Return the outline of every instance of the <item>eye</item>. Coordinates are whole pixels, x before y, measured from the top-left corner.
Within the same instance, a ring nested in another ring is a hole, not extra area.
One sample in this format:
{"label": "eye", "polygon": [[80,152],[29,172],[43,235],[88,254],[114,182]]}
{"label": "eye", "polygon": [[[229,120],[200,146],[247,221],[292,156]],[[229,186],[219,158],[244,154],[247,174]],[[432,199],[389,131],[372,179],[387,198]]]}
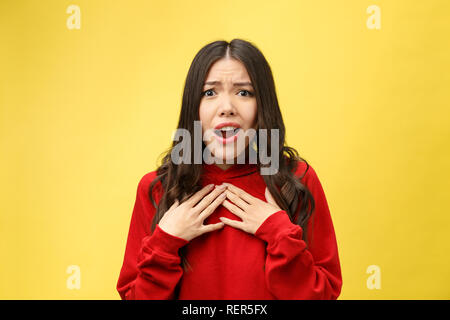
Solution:
{"label": "eye", "polygon": [[202,96],[210,96],[212,95],[207,95],[208,92],[213,92],[213,90],[211,89],[209,89],[207,90],[203,92],[202,91]]}
{"label": "eye", "polygon": [[240,92],[239,90],[239,94],[241,92],[246,92],[247,94],[243,96],[253,96],[253,93],[247,90],[241,90]]}

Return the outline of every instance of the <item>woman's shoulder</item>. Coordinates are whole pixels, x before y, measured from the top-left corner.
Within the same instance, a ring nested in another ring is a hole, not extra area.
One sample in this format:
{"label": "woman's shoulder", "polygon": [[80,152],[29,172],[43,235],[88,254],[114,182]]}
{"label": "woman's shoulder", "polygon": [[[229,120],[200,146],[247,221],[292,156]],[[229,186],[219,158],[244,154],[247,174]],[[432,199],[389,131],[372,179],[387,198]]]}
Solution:
{"label": "woman's shoulder", "polygon": [[296,163],[295,176],[299,178],[303,184],[308,184],[313,183],[318,180],[318,178],[316,172],[310,163],[304,160],[297,160]]}
{"label": "woman's shoulder", "polygon": [[[144,193],[148,194],[149,188],[152,183],[157,177],[157,170],[153,170],[144,174],[140,179],[138,183],[138,190],[139,190]],[[159,181],[154,184],[153,191],[154,192],[158,190],[160,190],[162,185],[160,181]]]}
{"label": "woman's shoulder", "polygon": [[157,170],[156,170],[145,173],[142,177],[141,176],[140,183],[146,184],[150,184],[157,176]]}

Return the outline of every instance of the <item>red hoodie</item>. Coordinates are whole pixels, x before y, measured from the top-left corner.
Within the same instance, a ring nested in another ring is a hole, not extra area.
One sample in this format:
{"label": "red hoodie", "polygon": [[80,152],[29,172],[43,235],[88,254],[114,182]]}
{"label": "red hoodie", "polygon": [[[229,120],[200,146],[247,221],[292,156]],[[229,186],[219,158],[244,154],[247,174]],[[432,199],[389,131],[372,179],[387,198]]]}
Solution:
{"label": "red hoodie", "polygon": [[[206,233],[189,241],[167,233],[157,226],[151,235],[150,228],[155,211],[148,197],[149,185],[156,176],[156,170],[145,174],[138,184],[136,200],[132,215],[123,263],[116,288],[123,299],[238,300],[300,299],[338,299],[342,285],[342,279],[335,233],[323,188],[313,168],[309,165],[309,169],[301,181],[311,192],[315,199],[314,224],[309,218],[308,229],[308,239],[313,238],[308,248],[302,238],[303,229],[292,222],[286,212],[281,210],[271,215],[263,222],[254,235],[227,225],[218,230]],[[225,171],[215,165],[203,164],[202,186],[212,183],[218,185],[224,182],[228,182],[265,201],[265,183],[256,165],[248,164],[235,164]],[[223,216],[231,219],[240,220],[237,216],[221,205],[204,221],[204,225],[220,222],[219,217]],[[192,268],[185,271],[181,268],[179,249],[186,245],[186,257]],[[300,162],[296,172],[296,177],[301,177],[307,168],[306,162]],[[161,199],[161,184],[159,181],[153,191],[156,203]]]}

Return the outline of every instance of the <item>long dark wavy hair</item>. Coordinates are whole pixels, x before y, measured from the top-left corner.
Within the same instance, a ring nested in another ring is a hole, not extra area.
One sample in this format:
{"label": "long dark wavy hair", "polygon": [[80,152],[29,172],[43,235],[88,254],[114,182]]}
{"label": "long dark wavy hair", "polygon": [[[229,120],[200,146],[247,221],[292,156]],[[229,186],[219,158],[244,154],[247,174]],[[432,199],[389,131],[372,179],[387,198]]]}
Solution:
{"label": "long dark wavy hair", "polygon": [[[214,62],[227,56],[238,60],[244,64],[250,77],[254,88],[257,101],[257,129],[279,129],[279,152],[278,157],[279,169],[277,173],[272,175],[262,175],[267,187],[281,209],[287,212],[292,222],[302,227],[303,231],[303,239],[308,246],[307,227],[308,221],[314,211],[315,205],[314,199],[310,191],[300,181],[306,173],[309,168],[308,162],[299,156],[295,149],[285,145],[285,128],[278,102],[271,68],[263,55],[257,47],[250,42],[240,39],[234,39],[230,42],[224,41],[215,41],[204,46],[195,56],[188,72],[185,83],[181,109],[178,125],[178,129],[187,129],[194,138],[194,120],[199,121],[199,108],[204,81],[210,68]],[[202,164],[194,164],[194,144],[191,144],[191,159],[190,164],[176,164],[172,161],[171,152],[178,142],[174,141],[171,147],[163,153],[162,163],[157,169],[157,174],[150,186],[148,195],[156,211],[151,226],[152,232],[165,213],[169,209],[176,199],[181,203],[201,189],[200,180],[202,172]],[[162,184],[163,193],[158,205],[153,199],[153,188],[158,181]],[[185,256],[185,246],[179,250],[183,269],[187,272],[187,267],[191,268]],[[296,177],[295,173],[297,166],[303,160],[307,165],[306,170],[301,177]],[[271,145],[271,135],[267,134],[267,147]],[[260,169],[263,165],[259,161],[258,155],[256,164]],[[274,157],[269,147],[267,153]],[[293,221],[297,212],[298,216],[296,221]],[[203,142],[203,149],[207,146]]]}

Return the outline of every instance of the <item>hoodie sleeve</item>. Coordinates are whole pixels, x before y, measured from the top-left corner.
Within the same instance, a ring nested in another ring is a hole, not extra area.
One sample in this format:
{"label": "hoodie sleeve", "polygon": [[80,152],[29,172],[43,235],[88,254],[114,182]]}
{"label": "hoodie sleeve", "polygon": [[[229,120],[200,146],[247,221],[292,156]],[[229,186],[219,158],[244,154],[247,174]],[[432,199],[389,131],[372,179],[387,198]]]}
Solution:
{"label": "hoodie sleeve", "polygon": [[314,170],[310,167],[302,182],[307,185],[315,200],[314,221],[313,227],[311,227],[311,218],[308,223],[308,239],[310,239],[312,231],[313,242],[308,247],[302,239],[303,228],[291,222],[287,213],[283,210],[278,211],[267,218],[256,231],[255,236],[267,242],[267,251],[265,271],[266,284],[269,290],[277,299],[288,300],[335,300],[339,296],[342,285],[342,278],[335,233],[325,195],[320,182]]}
{"label": "hoodie sleeve", "polygon": [[148,197],[148,192],[151,181],[156,177],[156,172],[154,171],[145,175],[138,184],[136,198],[131,218],[123,263],[119,276],[117,287],[121,299],[126,300],[151,299],[158,300],[175,299],[175,288],[184,273],[180,264],[181,260],[178,251],[181,247],[188,243],[187,240],[174,236],[165,232],[157,225],[152,234],[150,234],[150,228],[152,220],[156,210],[151,203]]}

